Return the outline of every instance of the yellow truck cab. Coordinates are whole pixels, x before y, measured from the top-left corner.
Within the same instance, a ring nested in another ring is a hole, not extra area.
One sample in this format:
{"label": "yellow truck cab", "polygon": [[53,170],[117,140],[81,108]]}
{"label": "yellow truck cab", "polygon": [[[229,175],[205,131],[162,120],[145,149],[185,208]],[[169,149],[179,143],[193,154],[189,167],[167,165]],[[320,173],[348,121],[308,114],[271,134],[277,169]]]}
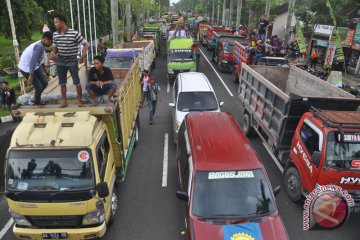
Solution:
{"label": "yellow truck cab", "polygon": [[[139,67],[139,58],[134,63],[130,69],[112,69],[117,88],[113,103],[109,105],[101,104],[94,106],[86,105],[80,108],[76,104],[71,104],[66,108],[60,108],[57,102],[51,103],[42,108],[34,108],[30,106],[21,106],[13,113],[24,118],[13,134],[6,158],[6,198],[12,216],[15,222],[13,229],[15,236],[20,239],[92,239],[101,237],[105,234],[107,225],[113,221],[117,208],[117,200],[116,185],[124,180],[129,160],[133,149],[138,139],[139,121],[138,113],[140,100]],[[83,65],[80,69],[81,84],[86,84],[86,69]],[[49,85],[51,89],[46,92],[54,92],[58,87],[54,83]],[[68,78],[68,84],[73,81]]]}

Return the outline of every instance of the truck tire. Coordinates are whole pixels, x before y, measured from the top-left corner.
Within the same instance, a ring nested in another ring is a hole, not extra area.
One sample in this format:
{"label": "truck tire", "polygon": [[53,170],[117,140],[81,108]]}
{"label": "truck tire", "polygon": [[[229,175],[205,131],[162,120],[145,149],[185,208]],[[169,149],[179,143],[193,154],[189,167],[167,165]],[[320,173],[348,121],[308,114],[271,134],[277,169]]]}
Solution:
{"label": "truck tire", "polygon": [[295,202],[299,202],[302,198],[301,181],[300,175],[298,171],[295,167],[290,167],[286,169],[286,171],[284,175],[284,187],[287,194],[290,198],[291,200]]}
{"label": "truck tire", "polygon": [[251,125],[251,118],[249,113],[245,112],[244,113],[242,123],[242,128],[245,134],[245,135],[249,137],[254,136],[255,133],[253,127]]}
{"label": "truck tire", "polygon": [[114,185],[112,193],[110,197],[110,216],[109,220],[108,225],[110,225],[114,223],[116,218],[116,214],[118,207],[118,199],[117,194],[116,185]]}

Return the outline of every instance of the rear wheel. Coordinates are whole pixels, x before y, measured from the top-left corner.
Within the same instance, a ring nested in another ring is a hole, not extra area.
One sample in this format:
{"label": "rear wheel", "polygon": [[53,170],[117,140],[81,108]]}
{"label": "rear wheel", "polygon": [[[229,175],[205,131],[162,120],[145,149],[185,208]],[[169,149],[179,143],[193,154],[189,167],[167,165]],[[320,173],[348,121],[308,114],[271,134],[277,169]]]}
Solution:
{"label": "rear wheel", "polygon": [[300,175],[298,171],[295,167],[289,167],[286,171],[284,175],[284,182],[285,190],[287,194],[291,199],[292,201],[297,202],[301,200],[302,196],[301,186],[301,182]]}
{"label": "rear wheel", "polygon": [[242,128],[245,134],[245,135],[249,137],[254,135],[254,130],[252,126],[251,125],[251,121],[250,114],[246,112],[245,112],[243,116]]}

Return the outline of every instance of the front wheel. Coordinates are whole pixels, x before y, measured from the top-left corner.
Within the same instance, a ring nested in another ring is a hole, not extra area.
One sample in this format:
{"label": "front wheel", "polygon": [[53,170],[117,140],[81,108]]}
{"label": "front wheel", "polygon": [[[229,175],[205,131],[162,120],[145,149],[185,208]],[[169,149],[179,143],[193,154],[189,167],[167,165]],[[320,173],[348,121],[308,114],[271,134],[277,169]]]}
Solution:
{"label": "front wheel", "polygon": [[118,208],[118,200],[116,188],[116,185],[114,185],[112,193],[110,197],[110,215],[109,224],[110,226],[113,222],[114,223],[116,217],[116,213]]}
{"label": "front wheel", "polygon": [[301,182],[300,175],[298,171],[295,167],[289,167],[286,171],[284,175],[284,184],[285,190],[287,194],[291,199],[292,201],[297,202],[301,200],[302,196],[301,186]]}

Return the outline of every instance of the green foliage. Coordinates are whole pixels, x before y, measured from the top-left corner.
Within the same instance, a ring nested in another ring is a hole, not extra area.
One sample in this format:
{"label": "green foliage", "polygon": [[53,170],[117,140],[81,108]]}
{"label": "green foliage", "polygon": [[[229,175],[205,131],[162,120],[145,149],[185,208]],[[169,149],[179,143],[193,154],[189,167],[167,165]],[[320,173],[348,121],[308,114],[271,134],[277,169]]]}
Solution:
{"label": "green foliage", "polygon": [[0,72],[5,68],[11,67],[15,67],[16,60],[15,58],[15,54],[11,51],[3,55],[0,59]]}
{"label": "green foliage", "polygon": [[[41,17],[38,16],[41,13],[41,9],[34,0],[12,0],[11,2],[14,21],[16,29],[16,34],[18,39],[31,39],[32,31],[35,30],[41,31]],[[0,33],[7,38],[11,38],[12,37],[8,10],[7,7],[6,0],[0,0]]]}
{"label": "green foliage", "polygon": [[[319,0],[315,1],[311,0],[306,0],[305,3],[300,6],[295,5],[295,14],[300,20],[304,22],[305,29],[307,29],[312,25],[316,24],[333,25],[333,22],[330,16],[328,7],[326,5],[326,0]],[[346,16],[346,12],[350,10],[354,6],[358,3],[358,0],[344,0],[340,1],[334,0],[330,0],[330,3],[333,9],[337,24],[337,26],[348,26],[350,20]]]}

